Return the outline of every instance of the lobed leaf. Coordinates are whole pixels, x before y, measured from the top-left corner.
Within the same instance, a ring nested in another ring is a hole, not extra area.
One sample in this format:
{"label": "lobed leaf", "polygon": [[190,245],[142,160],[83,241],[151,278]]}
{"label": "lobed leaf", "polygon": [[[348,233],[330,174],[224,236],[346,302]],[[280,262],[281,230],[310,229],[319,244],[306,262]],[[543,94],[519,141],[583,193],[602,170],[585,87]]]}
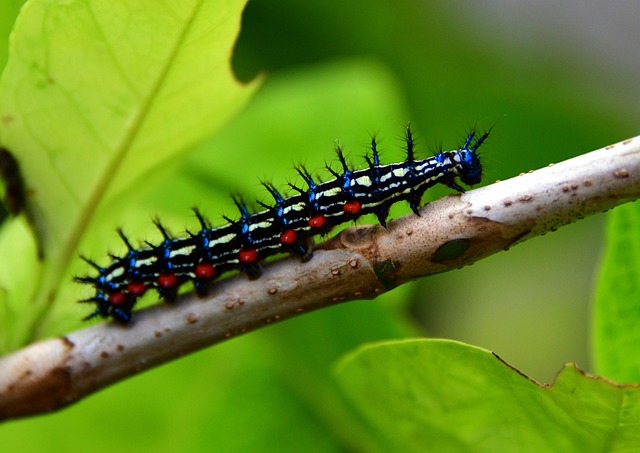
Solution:
{"label": "lobed leaf", "polygon": [[569,364],[559,373],[554,384],[549,386],[536,383],[483,349],[448,340],[407,340],[366,345],[342,359],[334,374],[345,393],[369,424],[374,426],[386,443],[384,450],[391,451],[489,452],[502,451],[536,452],[543,451],[584,452],[595,451],[632,451],[640,446],[640,388],[635,385],[621,385],[588,375]]}

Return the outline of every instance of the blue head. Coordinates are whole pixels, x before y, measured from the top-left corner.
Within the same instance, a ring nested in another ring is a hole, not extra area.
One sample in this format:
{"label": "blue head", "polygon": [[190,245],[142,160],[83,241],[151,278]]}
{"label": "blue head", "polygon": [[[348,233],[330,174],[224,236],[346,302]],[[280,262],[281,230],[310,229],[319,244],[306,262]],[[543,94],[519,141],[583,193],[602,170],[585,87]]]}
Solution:
{"label": "blue head", "polygon": [[456,173],[464,184],[471,186],[478,184],[481,180],[482,174],[482,167],[479,155],[477,151],[480,146],[490,133],[487,132],[477,139],[475,143],[471,146],[471,142],[475,136],[475,132],[471,132],[468,137],[464,145],[459,151],[459,156],[460,160],[458,164],[459,166]]}

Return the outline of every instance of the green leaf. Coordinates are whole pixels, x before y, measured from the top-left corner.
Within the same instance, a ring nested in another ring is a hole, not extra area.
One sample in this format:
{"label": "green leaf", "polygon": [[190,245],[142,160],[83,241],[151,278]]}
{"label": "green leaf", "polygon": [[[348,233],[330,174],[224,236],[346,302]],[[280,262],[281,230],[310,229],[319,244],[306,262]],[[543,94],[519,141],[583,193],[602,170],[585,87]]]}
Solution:
{"label": "green leaf", "polygon": [[539,385],[505,364],[486,350],[447,340],[407,340],[364,346],[342,360],[336,370],[336,377],[348,398],[387,443],[382,450],[393,451],[483,452],[508,451],[528,452],[553,451],[571,452],[634,451],[640,447],[640,388],[634,385],[620,385],[585,374],[572,365],[566,365],[552,386]]}
{"label": "green leaf", "polygon": [[8,42],[10,33],[17,15],[25,0],[4,0],[0,5],[0,71],[3,69],[7,59]]}
{"label": "green leaf", "polygon": [[640,382],[640,354],[637,349],[640,344],[640,272],[640,204],[634,203],[616,208],[609,216],[605,251],[597,287],[594,320],[594,360],[598,373],[621,382]]}
{"label": "green leaf", "polygon": [[6,351],[15,349],[25,342],[25,338],[15,335],[16,331],[28,336],[29,319],[20,315],[25,310],[24,301],[33,300],[40,274],[42,269],[37,259],[36,244],[28,226],[23,218],[18,217],[6,220],[0,228],[0,257],[20,257],[18,266],[15,259],[0,259],[0,317],[10,329],[4,328],[0,329],[0,351]]}
{"label": "green leaf", "polygon": [[119,220],[117,215],[135,196],[142,178],[154,173],[170,174],[179,165],[177,158],[206,137],[212,134],[240,110],[254,91],[256,84],[246,87],[236,82],[230,67],[232,48],[239,30],[244,0],[188,0],[172,3],[149,0],[131,1],[95,0],[31,0],[21,11],[16,23],[7,65],[0,82],[0,140],[18,158],[27,186],[29,207],[45,261],[45,269],[35,305],[33,336],[41,335],[60,283],[69,279],[68,266],[92,219],[97,228],[113,230]]}

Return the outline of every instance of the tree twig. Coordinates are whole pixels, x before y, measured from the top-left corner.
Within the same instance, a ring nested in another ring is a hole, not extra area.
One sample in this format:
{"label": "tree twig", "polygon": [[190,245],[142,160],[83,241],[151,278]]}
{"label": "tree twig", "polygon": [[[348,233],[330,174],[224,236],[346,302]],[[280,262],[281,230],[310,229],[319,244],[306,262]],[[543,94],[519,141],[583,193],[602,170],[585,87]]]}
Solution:
{"label": "tree twig", "polygon": [[639,136],[576,158],[460,195],[451,195],[424,206],[419,217],[411,214],[390,222],[388,230],[376,225],[349,228],[317,247],[313,259],[307,264],[288,258],[267,265],[261,278],[253,281],[234,276],[217,283],[210,297],[202,300],[189,293],[174,305],[160,304],[136,313],[135,320],[129,327],[105,322],[63,336],[35,343],[0,360],[0,420],[55,410],[122,379],[177,357],[286,318],[345,301],[370,298],[410,280],[464,266],[530,238],[550,231],[589,215],[607,210],[640,197],[640,140]]}

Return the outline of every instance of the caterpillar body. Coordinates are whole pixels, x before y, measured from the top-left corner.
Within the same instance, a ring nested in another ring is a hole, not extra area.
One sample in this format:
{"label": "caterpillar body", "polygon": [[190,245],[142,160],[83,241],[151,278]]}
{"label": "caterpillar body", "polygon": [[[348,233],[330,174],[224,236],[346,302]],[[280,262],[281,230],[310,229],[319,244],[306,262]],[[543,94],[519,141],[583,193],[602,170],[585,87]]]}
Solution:
{"label": "caterpillar body", "polygon": [[206,295],[211,282],[226,272],[237,269],[255,279],[262,273],[258,261],[276,254],[287,253],[308,261],[312,256],[311,243],[314,236],[327,234],[334,226],[353,221],[366,214],[375,214],[379,222],[385,227],[390,207],[398,201],[406,200],[417,215],[422,196],[427,189],[437,184],[443,184],[463,193],[465,189],[455,181],[471,186],[481,182],[482,168],[477,150],[489,134],[470,133],[461,147],[451,151],[444,151],[425,159],[416,159],[414,155],[414,140],[410,129],[407,125],[405,136],[407,157],[402,163],[380,164],[375,136],[371,143],[372,156],[365,156],[367,167],[356,171],[348,166],[340,147],[336,149],[341,168],[339,172],[327,167],[334,179],[318,183],[304,167],[297,168],[306,188],[291,185],[294,195],[285,198],[272,184],[263,184],[275,201],[272,205],[260,203],[264,210],[252,214],[241,199],[234,199],[241,215],[235,220],[224,217],[228,224],[211,227],[198,210],[193,209],[200,224],[200,231],[176,238],[170,236],[159,222],[155,222],[163,237],[161,243],[135,248],[122,231],[118,231],[128,250],[124,256],[112,256],[112,261],[103,267],[88,259],[83,258],[97,271],[97,275],[76,277],[75,281],[93,286],[96,294],[80,302],[95,303],[96,307],[85,319],[97,316],[110,317],[121,323],[128,323],[138,299],[149,290],[154,289],[162,299],[171,302],[176,300],[180,286],[191,280],[198,295]]}

